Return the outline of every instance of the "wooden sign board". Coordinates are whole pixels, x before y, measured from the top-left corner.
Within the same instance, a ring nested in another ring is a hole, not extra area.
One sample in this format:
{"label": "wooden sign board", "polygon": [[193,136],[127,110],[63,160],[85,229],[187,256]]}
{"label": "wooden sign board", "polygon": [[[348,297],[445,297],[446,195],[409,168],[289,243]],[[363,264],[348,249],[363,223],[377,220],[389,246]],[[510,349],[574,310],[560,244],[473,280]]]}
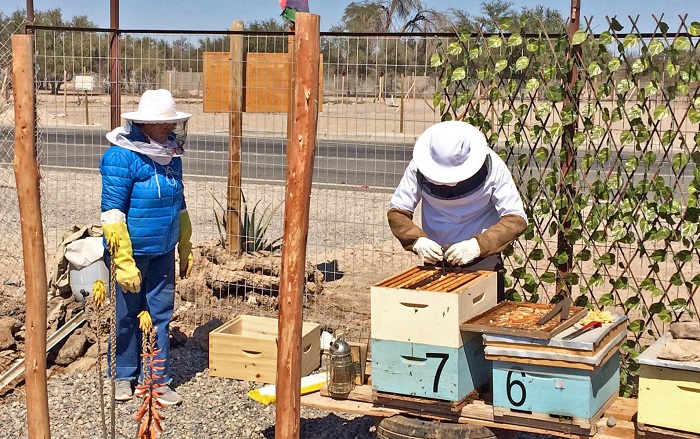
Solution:
{"label": "wooden sign board", "polygon": [[77,76],[77,74],[74,78],[75,86],[75,90],[80,91],[93,91],[93,76]]}
{"label": "wooden sign board", "polygon": [[[244,58],[243,81],[243,112],[258,113],[268,112],[287,113],[289,109],[291,66],[288,53],[247,53]],[[229,52],[203,52],[204,75],[203,94],[203,112],[208,113],[228,113],[230,109],[230,74],[231,62]],[[320,59],[319,112],[322,108],[322,91],[323,87],[322,54]]]}

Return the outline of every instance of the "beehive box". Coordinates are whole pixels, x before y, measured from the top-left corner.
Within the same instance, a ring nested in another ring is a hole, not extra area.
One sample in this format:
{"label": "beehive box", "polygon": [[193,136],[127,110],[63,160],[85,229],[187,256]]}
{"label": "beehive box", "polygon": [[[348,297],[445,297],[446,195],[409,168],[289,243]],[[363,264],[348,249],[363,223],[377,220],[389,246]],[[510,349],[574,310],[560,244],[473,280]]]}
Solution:
{"label": "beehive box", "polygon": [[376,284],[371,287],[371,336],[376,339],[447,347],[458,349],[466,343],[460,328],[460,323],[496,305],[497,301],[497,273],[489,271],[477,271],[455,270],[442,274],[439,268],[414,267],[406,271]]}
{"label": "beehive box", "polygon": [[700,417],[692,415],[696,407],[700,407],[700,362],[684,362],[659,359],[658,355],[666,344],[672,337],[670,333],[666,333],[655,342],[638,357],[639,367],[639,389],[637,421],[641,424],[648,425],[694,433],[700,433]]}
{"label": "beehive box", "polygon": [[376,339],[371,339],[372,361],[372,390],[403,395],[457,402],[462,401],[473,390],[487,387],[491,378],[490,362],[485,360],[481,334],[467,333],[465,336],[466,342],[458,348]]}
{"label": "beehive box", "polygon": [[601,416],[604,409],[611,404],[619,389],[619,354],[616,349],[612,356],[596,370],[591,370],[499,361],[493,361],[493,397],[494,415],[500,415],[506,413],[498,408],[528,413],[528,417],[539,415],[547,417],[557,416],[573,418],[573,422],[577,425],[584,421],[589,420],[586,424],[595,424],[594,420]]}
{"label": "beehive box", "polygon": [[[270,318],[240,315],[210,333],[209,338],[209,375],[266,383],[274,383],[276,377],[277,355],[278,322],[277,318]],[[301,369],[302,376],[308,375],[320,366],[320,324],[304,322],[302,326],[302,346]]]}

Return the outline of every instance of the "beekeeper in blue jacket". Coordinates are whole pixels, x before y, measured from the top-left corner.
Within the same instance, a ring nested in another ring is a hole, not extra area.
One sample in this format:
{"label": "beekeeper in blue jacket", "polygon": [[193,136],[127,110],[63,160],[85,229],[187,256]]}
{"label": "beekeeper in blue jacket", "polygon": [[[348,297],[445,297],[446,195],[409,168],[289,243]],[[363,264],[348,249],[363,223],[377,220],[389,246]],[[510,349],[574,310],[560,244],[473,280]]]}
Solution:
{"label": "beekeeper in blue jacket", "polygon": [[[390,228],[405,249],[416,253],[424,264],[440,264],[444,261],[453,265],[477,269],[498,271],[502,265],[500,252],[527,228],[527,219],[521,198],[506,164],[487,144],[485,137],[476,127],[461,121],[445,121],[432,126],[419,136],[414,147],[413,157],[391,199],[387,215]],[[422,199],[421,228],[413,223],[413,213]],[[499,275],[499,301],[503,299],[503,276]]]}
{"label": "beekeeper in blue jacket", "polygon": [[116,371],[112,371],[117,381],[115,400],[123,401],[132,399],[134,386],[141,377],[141,334],[138,316],[142,311],[148,311],[157,330],[157,348],[162,349],[156,358],[165,359],[161,393],[157,400],[166,405],[179,404],[182,398],[171,388],[169,325],[174,310],[176,249],[179,254],[179,275],[183,278],[189,275],[193,262],[190,239],[192,230],[183,190],[182,156],[184,139],[175,134],[176,129],[185,125],[191,115],[176,110],[175,102],[169,90],[147,90],[141,97],[137,111],[122,114],[126,124],[105,135],[112,145],[103,155],[99,166],[102,178],[101,219],[105,238],[116,232],[120,245],[114,257],[116,268]]}

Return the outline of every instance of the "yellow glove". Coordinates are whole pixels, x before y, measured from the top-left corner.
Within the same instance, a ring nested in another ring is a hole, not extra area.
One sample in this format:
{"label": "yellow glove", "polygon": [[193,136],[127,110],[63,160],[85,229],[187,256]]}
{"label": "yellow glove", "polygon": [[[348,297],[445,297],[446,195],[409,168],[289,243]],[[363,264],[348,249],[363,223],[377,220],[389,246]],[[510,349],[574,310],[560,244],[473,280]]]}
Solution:
{"label": "yellow glove", "polygon": [[192,253],[191,234],[192,236],[192,227],[188,211],[186,210],[182,210],[179,216],[179,237],[178,241],[179,263],[179,273],[181,278],[188,278],[193,268],[194,260]]}
{"label": "yellow glove", "polygon": [[107,240],[116,239],[119,244],[111,256],[116,266],[116,273],[117,281],[124,292],[139,292],[141,287],[141,274],[135,263],[133,256],[132,246],[126,223],[124,222],[117,222],[103,225],[103,231]]}

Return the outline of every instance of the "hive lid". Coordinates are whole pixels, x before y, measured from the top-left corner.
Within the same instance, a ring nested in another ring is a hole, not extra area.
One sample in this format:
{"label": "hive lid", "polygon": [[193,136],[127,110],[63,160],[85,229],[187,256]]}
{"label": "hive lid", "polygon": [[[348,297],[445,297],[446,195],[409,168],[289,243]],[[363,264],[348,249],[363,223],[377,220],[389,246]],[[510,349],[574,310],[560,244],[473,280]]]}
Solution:
{"label": "hive lid", "polygon": [[669,341],[673,338],[670,332],[666,332],[642,353],[638,356],[637,360],[639,364],[661,367],[700,372],[700,362],[687,362],[659,359],[658,355],[666,344]]}

